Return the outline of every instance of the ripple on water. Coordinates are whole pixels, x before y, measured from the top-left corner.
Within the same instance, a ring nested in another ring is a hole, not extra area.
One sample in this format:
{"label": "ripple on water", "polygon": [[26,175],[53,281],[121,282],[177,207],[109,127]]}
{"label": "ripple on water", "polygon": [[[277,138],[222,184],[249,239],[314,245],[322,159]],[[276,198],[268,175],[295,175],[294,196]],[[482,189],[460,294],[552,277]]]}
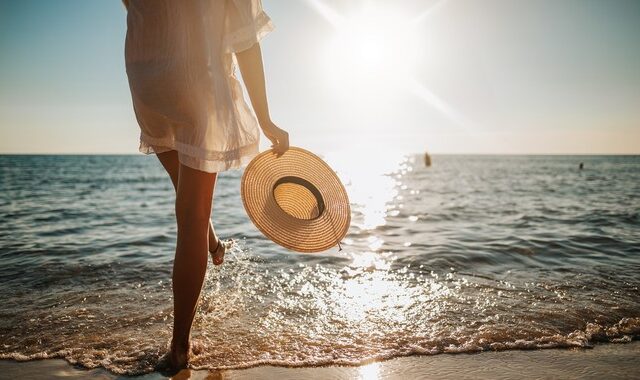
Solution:
{"label": "ripple on water", "polygon": [[[361,159],[333,158],[353,201],[353,224],[340,252],[333,250],[320,255],[294,255],[264,240],[245,215],[238,192],[240,172],[223,173],[217,186],[213,217],[218,233],[241,240],[222,267],[209,267],[194,327],[194,338],[201,348],[191,363],[197,368],[238,368],[262,364],[289,365],[353,364],[405,355],[555,347],[588,347],[596,342],[625,342],[640,336],[638,225],[640,162],[637,157],[537,157],[435,156],[433,168],[422,168],[419,157],[389,158],[368,155]],[[173,216],[173,190],[160,165],[150,157],[112,156],[0,156],[0,177],[4,186],[0,198],[0,297],[0,358],[23,360],[58,356],[90,368],[101,366],[120,374],[149,372],[167,347],[172,319],[171,269],[175,240]],[[575,170],[581,160],[592,173],[586,175]]]}

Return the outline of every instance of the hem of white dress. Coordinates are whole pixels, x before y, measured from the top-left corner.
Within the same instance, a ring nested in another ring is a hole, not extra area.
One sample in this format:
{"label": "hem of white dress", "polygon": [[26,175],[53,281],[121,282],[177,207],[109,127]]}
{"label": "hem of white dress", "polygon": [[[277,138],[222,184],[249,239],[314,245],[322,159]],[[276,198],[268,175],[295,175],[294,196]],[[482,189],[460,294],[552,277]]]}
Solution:
{"label": "hem of white dress", "polygon": [[243,27],[224,37],[223,44],[226,52],[235,53],[251,48],[256,43],[260,42],[268,33],[274,30],[274,26],[268,15],[262,10],[256,17],[253,24]]}
{"label": "hem of white dress", "polygon": [[201,149],[175,140],[171,138],[161,139],[151,137],[141,134],[140,139],[139,152],[146,154],[158,154],[174,150],[178,152],[178,158],[180,163],[194,169],[210,173],[217,173],[246,166],[258,153],[259,149],[259,142],[255,142],[229,151],[219,152],[205,151]]}

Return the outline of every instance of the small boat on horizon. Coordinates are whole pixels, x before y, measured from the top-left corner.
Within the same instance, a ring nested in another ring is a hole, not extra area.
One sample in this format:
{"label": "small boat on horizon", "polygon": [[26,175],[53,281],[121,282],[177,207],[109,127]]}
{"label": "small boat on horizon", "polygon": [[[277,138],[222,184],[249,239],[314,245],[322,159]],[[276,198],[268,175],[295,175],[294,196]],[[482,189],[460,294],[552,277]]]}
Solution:
{"label": "small boat on horizon", "polygon": [[424,162],[426,167],[430,167],[431,165],[432,164],[430,155],[426,152],[425,151],[424,158]]}

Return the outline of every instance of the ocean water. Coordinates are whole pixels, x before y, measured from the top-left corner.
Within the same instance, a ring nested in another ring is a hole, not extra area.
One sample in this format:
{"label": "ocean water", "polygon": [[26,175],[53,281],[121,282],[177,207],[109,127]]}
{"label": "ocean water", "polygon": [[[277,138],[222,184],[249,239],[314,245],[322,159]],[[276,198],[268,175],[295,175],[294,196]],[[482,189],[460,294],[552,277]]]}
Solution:
{"label": "ocean water", "polygon": [[[420,156],[386,156],[349,153],[328,154],[326,158],[346,184],[352,203],[352,225],[340,251],[336,248],[321,254],[292,254],[265,239],[246,217],[239,194],[240,170],[222,173],[217,186],[212,217],[220,236],[240,240],[221,267],[209,266],[193,331],[193,340],[198,349],[191,362],[194,368],[240,368],[263,364],[305,366],[336,364],[353,365],[397,356],[553,347],[587,347],[600,342],[624,343],[640,337],[640,156],[434,156],[432,168],[425,167]],[[27,360],[58,357],[91,368],[100,366],[122,375],[150,372],[170,340],[172,316],[171,273],[175,239],[172,185],[155,157],[135,156],[0,156],[0,358]]]}

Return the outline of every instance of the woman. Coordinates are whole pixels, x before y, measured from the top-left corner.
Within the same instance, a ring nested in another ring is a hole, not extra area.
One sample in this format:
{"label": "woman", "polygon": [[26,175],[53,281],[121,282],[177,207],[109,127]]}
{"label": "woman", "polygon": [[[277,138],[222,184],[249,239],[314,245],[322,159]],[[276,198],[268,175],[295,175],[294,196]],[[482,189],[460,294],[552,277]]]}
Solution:
{"label": "woman", "polygon": [[[205,274],[209,251],[215,265],[221,265],[227,245],[218,238],[210,221],[213,191],[218,173],[247,163],[258,151],[259,126],[272,143],[275,153],[281,154],[288,149],[288,134],[273,123],[269,114],[259,40],[273,28],[269,17],[263,12],[260,0],[123,0],[128,12],[125,60],[135,113],[141,129],[140,152],[155,153],[171,178],[176,194],[177,243],[173,271],[174,320],[173,333],[168,359],[172,368],[183,368],[188,364],[190,331]],[[256,116],[244,101],[241,87],[234,74],[233,56],[237,61]]]}

